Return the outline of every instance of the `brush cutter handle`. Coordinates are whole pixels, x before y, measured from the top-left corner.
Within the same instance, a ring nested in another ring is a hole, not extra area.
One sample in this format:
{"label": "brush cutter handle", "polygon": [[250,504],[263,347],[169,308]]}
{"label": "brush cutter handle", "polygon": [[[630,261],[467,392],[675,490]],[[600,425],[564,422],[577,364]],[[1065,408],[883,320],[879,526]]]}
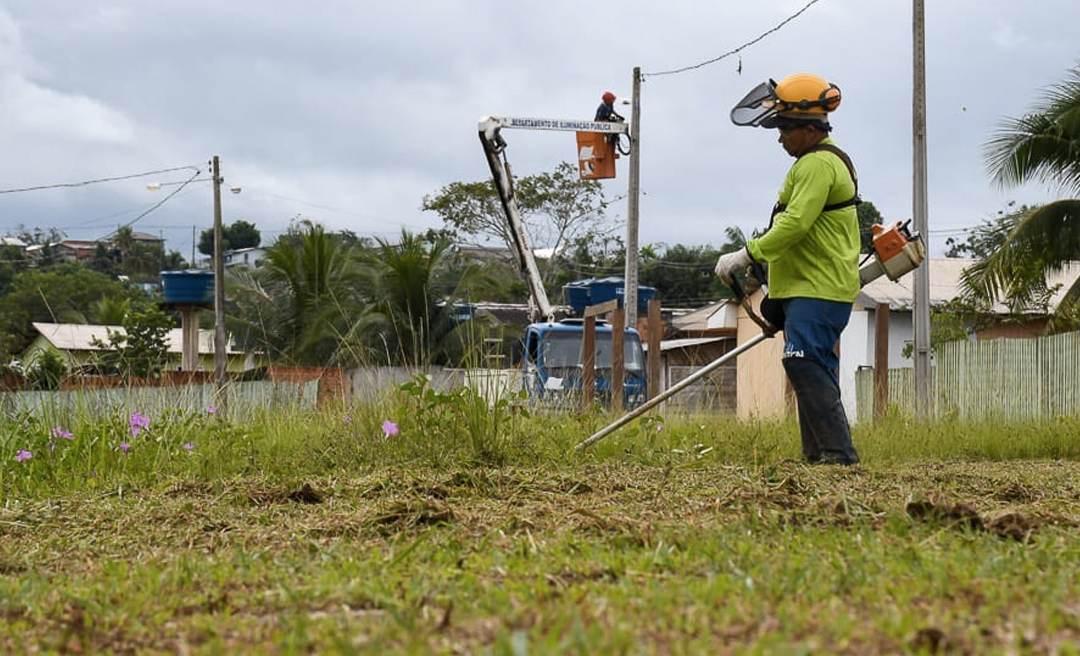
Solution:
{"label": "brush cutter handle", "polygon": [[576,451],[587,447],[638,417],[653,409],[661,403],[684,389],[698,380],[710,374],[722,365],[766,339],[772,335],[763,332],[750,339],[679,382],[632,411],[626,414],[575,446]]}

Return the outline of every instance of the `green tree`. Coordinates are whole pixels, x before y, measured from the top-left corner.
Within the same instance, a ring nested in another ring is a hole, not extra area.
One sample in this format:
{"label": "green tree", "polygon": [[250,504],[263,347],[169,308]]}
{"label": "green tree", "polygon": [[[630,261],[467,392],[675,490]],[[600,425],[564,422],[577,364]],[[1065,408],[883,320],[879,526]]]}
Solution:
{"label": "green tree", "polygon": [[863,200],[857,207],[857,213],[860,232],[861,252],[868,253],[872,251],[872,242],[873,236],[872,229],[873,225],[884,224],[885,221],[880,212],[872,202]]}
{"label": "green tree", "polygon": [[5,358],[16,357],[29,345],[36,333],[31,322],[51,322],[94,323],[98,320],[93,311],[104,300],[128,299],[134,309],[152,305],[153,299],[142,291],[99,272],[88,270],[70,261],[45,270],[29,269],[18,274],[13,281],[11,291],[0,299],[0,352]]}
{"label": "green tree", "polygon": [[[111,249],[109,253],[115,259],[119,273],[127,276],[133,280],[143,282],[155,281],[164,264],[164,246],[162,242],[148,243],[137,239],[134,232],[130,226],[122,226],[114,234],[110,240]],[[99,254],[95,249],[95,260]]]}
{"label": "green tree", "polygon": [[719,252],[710,246],[691,246],[676,244],[643,258],[639,276],[640,283],[657,289],[657,295],[668,307],[699,307],[724,298],[728,291],[722,282],[713,272]]}
{"label": "green tree", "polygon": [[1009,202],[1008,211],[1002,210],[992,219],[983,219],[978,226],[966,231],[966,237],[962,242],[951,237],[946,240],[946,257],[985,259],[1001,248],[1010,234],[1020,221],[1036,208],[1024,205],[1017,209],[1012,209],[1015,203]]}
{"label": "green tree", "polygon": [[[243,220],[238,220],[222,227],[223,250],[235,250],[258,247],[261,243],[261,233],[254,224]],[[205,255],[212,255],[214,251],[214,233],[213,228],[201,231],[199,242],[197,247],[199,252]]]}
{"label": "green tree", "polygon": [[[561,162],[553,172],[521,177],[515,182],[516,200],[531,244],[536,248],[546,248],[557,254],[586,234],[608,232],[611,228],[606,222],[605,211],[607,204],[600,181],[581,179],[577,167],[567,162]],[[457,182],[444,186],[436,195],[423,197],[422,210],[437,212],[446,227],[461,236],[496,238],[514,253],[514,246],[506,216],[493,183],[489,181],[467,183]],[[544,282],[551,283],[556,268],[545,263],[538,263]]]}
{"label": "green tree", "polygon": [[[555,272],[546,288],[551,299],[560,298],[562,287],[567,283],[589,278],[622,277],[625,272],[625,248],[623,240],[618,236],[609,234],[589,233],[577,238],[557,255],[551,264]],[[528,295],[527,288],[524,288],[523,297]]]}
{"label": "green tree", "polygon": [[47,350],[40,353],[26,372],[26,385],[29,390],[56,390],[60,388],[60,384],[63,378],[67,373],[67,368],[64,357],[58,352],[51,350]]}
{"label": "green tree", "polygon": [[293,224],[268,250],[262,266],[254,271],[243,268],[230,271],[227,289],[232,307],[231,329],[246,347],[262,349],[275,363],[309,366],[347,365],[357,362],[358,355],[348,348],[347,337],[367,304],[367,293],[361,279],[357,249],[360,244],[352,234],[329,233],[320,225],[306,219]]}
{"label": "green tree", "polygon": [[[1047,273],[1062,269],[1068,262],[1080,259],[1080,199],[1071,198],[1056,201],[1037,207],[1016,219],[998,248],[964,273],[963,284],[971,296],[986,304],[1001,299],[1014,308],[1023,308],[1037,303],[1045,296]],[[1004,120],[985,148],[987,164],[994,182],[1003,187],[1011,187],[1033,181],[1055,184],[1067,193],[1080,193],[1080,64],[1071,70],[1063,82],[1048,89],[1031,111],[1022,117]],[[1066,290],[1057,310],[1058,327],[1070,327],[1080,303],[1080,280]],[[1051,330],[1057,329],[1052,321]]]}
{"label": "green tree", "polygon": [[55,228],[50,228],[46,230],[39,228],[30,229],[20,225],[17,230],[16,235],[26,246],[36,246],[34,255],[30,258],[26,258],[24,267],[33,266],[39,268],[46,268],[63,262],[58,250],[58,245],[65,237],[64,233]]}
{"label": "green tree", "polygon": [[104,242],[97,242],[94,251],[90,257],[85,261],[84,266],[91,270],[100,272],[111,277],[115,277],[121,274],[122,270],[119,263],[119,258],[117,253],[112,251]]}
{"label": "green tree", "polygon": [[444,234],[416,235],[403,230],[396,244],[379,238],[376,247],[365,254],[367,287],[372,290],[372,305],[357,326],[356,335],[362,335],[368,352],[381,361],[393,364],[455,364],[469,349],[467,331],[474,326],[456,320],[459,304],[466,301],[470,290],[486,283],[479,267],[475,265],[454,272],[448,265],[452,255],[450,236]]}
{"label": "green tree", "polygon": [[128,310],[123,321],[123,332],[108,330],[108,337],[106,342],[95,337],[94,344],[103,350],[99,352],[97,364],[102,371],[116,373],[126,378],[131,377],[147,378],[160,376],[168,360],[168,334],[175,326],[173,319],[163,311],[155,307],[145,307],[140,309]]}

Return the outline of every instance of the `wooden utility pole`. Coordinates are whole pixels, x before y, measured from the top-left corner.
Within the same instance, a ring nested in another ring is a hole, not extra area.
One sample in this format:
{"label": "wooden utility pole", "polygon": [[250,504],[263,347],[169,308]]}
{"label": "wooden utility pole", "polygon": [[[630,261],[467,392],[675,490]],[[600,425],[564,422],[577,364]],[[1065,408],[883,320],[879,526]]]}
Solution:
{"label": "wooden utility pole", "polygon": [[636,329],[638,314],[638,265],[639,245],[638,241],[639,223],[640,159],[640,84],[641,78],[640,67],[634,67],[633,72],[631,122],[629,135],[631,146],[629,170],[626,250],[624,284],[624,300],[626,327]]}
{"label": "wooden utility pole", "polygon": [[592,405],[595,399],[595,366],[596,362],[595,355],[595,343],[596,315],[587,315],[584,319],[584,329],[582,353],[582,395],[581,404],[582,410],[588,410]]}
{"label": "wooden utility pole", "polygon": [[873,414],[875,420],[880,420],[886,417],[887,413],[889,387],[888,382],[889,352],[889,316],[890,308],[888,303],[878,303],[875,310],[875,332],[874,379]]}
{"label": "wooden utility pole", "polygon": [[[924,0],[913,0],[913,68],[914,74],[913,117],[913,218],[916,232],[925,240],[929,239],[927,185],[927,155],[925,73],[925,39]],[[916,415],[922,419],[930,419],[931,410],[931,368],[929,276],[929,262],[925,262],[913,272],[915,280],[913,325],[914,341],[914,370],[916,389]]]}
{"label": "wooden utility pole", "polygon": [[215,297],[214,307],[215,313],[215,334],[214,345],[215,379],[217,387],[216,402],[219,408],[224,407],[224,388],[226,384],[226,350],[224,270],[223,235],[221,203],[221,184],[223,180],[220,173],[219,156],[215,155],[212,160],[213,196],[213,215],[214,254],[213,258]]}
{"label": "wooden utility pole", "polygon": [[661,385],[661,343],[663,336],[664,328],[661,311],[661,299],[654,298],[649,301],[648,308],[648,332],[647,341],[648,345],[647,360],[647,381],[649,396],[651,398],[659,394]]}
{"label": "wooden utility pole", "polygon": [[[613,312],[618,309],[618,299],[612,299],[603,303],[587,306],[583,312],[584,324],[584,331],[582,345],[582,409],[587,409],[592,406],[595,398],[596,341],[595,336],[597,317]],[[618,329],[616,324],[613,329]]]}
{"label": "wooden utility pole", "polygon": [[612,332],[610,360],[611,364],[611,374],[609,388],[611,399],[611,409],[615,412],[621,412],[624,408],[625,350],[624,352],[625,336],[624,323],[625,312],[623,308],[616,307],[612,313]]}

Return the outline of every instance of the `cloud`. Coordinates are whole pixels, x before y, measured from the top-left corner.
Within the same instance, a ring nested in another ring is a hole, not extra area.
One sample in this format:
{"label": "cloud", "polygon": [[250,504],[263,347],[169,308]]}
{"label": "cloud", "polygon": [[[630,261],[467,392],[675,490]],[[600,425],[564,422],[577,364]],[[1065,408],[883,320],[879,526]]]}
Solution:
{"label": "cloud", "polygon": [[0,76],[0,94],[6,126],[13,131],[25,131],[27,135],[36,138],[105,144],[128,144],[134,140],[136,129],[123,113],[110,108],[84,95],[67,94],[40,86],[11,74]]}
{"label": "cloud", "polygon": [[[636,65],[647,75],[641,87],[641,243],[718,244],[729,225],[748,231],[762,227],[790,161],[768,131],[733,127],[727,117],[732,104],[759,81],[805,70],[823,75],[843,88],[845,102],[836,116],[836,138],[857,162],[862,191],[891,220],[911,215],[911,3],[838,0],[817,3],[788,25],[735,56],[681,74],[654,75],[710,60],[768,31],[807,3],[800,1],[754,4],[627,0],[617,7],[567,0],[509,6],[495,0],[432,0],[421,3],[379,3],[330,0],[309,6],[283,0],[165,3],[137,7],[115,0],[90,3],[18,2],[0,9],[0,144],[9,156],[0,162],[0,177],[10,187],[77,181],[185,165],[201,166],[219,153],[228,183],[244,186],[244,193],[222,199],[226,218],[253,221],[267,236],[280,233],[297,214],[325,221],[329,227],[385,236],[432,226],[438,217],[418,210],[423,197],[452,182],[488,179],[476,128],[482,114],[590,118],[604,89],[629,97]],[[1040,92],[1075,63],[1073,27],[1080,19],[1080,2],[1048,0],[1038,10],[1002,0],[952,0],[927,4],[928,124],[931,225],[972,225],[1010,200],[1047,199],[1045,189],[997,190],[990,185],[981,160],[981,146],[1000,117],[1021,115]],[[82,239],[114,228],[161,200],[145,191],[145,179],[81,189],[0,196],[0,233],[17,223],[62,229]],[[134,226],[167,237],[168,247],[188,254],[193,232],[211,226],[210,185],[196,182]],[[576,154],[572,132],[507,133],[509,160],[518,176],[550,171]],[[627,192],[627,160],[622,160],[617,179],[603,183],[609,201]],[[626,202],[614,203],[608,215],[625,220]]]}

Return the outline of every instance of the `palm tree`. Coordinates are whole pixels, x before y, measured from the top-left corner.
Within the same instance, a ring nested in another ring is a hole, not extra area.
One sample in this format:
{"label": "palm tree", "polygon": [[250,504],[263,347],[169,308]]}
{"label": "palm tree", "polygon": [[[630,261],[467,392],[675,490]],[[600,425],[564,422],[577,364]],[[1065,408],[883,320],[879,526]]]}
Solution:
{"label": "palm tree", "polygon": [[243,343],[263,349],[273,361],[284,364],[320,366],[354,364],[358,358],[348,350],[346,338],[357,316],[363,312],[365,301],[361,293],[360,272],[353,242],[344,235],[327,233],[322,226],[303,219],[269,248],[261,267],[253,271],[245,270],[229,271],[232,284],[229,291],[234,307],[234,327]]}
{"label": "palm tree", "polygon": [[[1039,181],[1057,185],[1065,194],[1080,195],[1080,64],[1070,71],[1065,81],[1049,89],[1030,113],[1018,119],[1007,119],[984,148],[987,164],[994,182],[1002,187],[1018,186],[1031,181]],[[963,283],[975,300],[991,303],[1001,297],[1014,308],[1021,308],[1046,296],[1046,274],[1060,271],[1070,262],[1080,259],[1080,198],[1070,198],[1052,202],[1015,217],[1006,227],[1008,231],[1001,248],[965,272]],[[1065,292],[1057,311],[1059,319],[1080,309],[1080,280]]]}
{"label": "palm tree", "polygon": [[413,234],[403,230],[396,244],[376,238],[377,246],[366,253],[366,285],[372,296],[372,303],[368,311],[353,328],[358,338],[379,361],[406,365],[445,364],[452,360],[465,339],[462,334],[467,328],[455,319],[456,307],[468,289],[484,283],[484,276],[476,266],[455,271],[451,267],[452,243],[446,234]]}

